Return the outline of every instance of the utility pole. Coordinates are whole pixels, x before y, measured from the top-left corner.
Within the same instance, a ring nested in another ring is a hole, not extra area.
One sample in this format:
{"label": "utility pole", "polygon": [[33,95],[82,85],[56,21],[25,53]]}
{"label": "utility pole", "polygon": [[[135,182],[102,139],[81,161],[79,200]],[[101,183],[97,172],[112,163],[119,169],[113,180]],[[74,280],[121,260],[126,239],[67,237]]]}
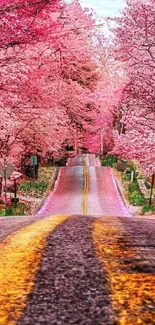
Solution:
{"label": "utility pole", "polygon": [[150,197],[149,202],[149,206],[150,208],[152,204],[152,200],[153,188],[154,184],[155,174],[152,175],[151,188]]}
{"label": "utility pole", "polygon": [[31,163],[32,177],[35,182],[36,176],[36,168],[38,161],[37,155],[31,155],[30,159],[31,161]]}
{"label": "utility pole", "polygon": [[100,154],[102,157],[103,153],[103,128],[101,129],[100,142]]}
{"label": "utility pole", "polygon": [[15,203],[15,209],[17,205],[17,186],[16,179],[14,179],[14,197],[15,201],[14,199]]}
{"label": "utility pole", "polygon": [[78,130],[79,129],[75,130],[75,151],[77,155],[78,153],[78,141],[79,133],[78,135]]}
{"label": "utility pole", "polygon": [[6,210],[8,205],[7,202],[7,186],[6,182],[7,176],[6,172],[7,164],[6,158],[4,158],[4,184],[5,198],[5,208]]}

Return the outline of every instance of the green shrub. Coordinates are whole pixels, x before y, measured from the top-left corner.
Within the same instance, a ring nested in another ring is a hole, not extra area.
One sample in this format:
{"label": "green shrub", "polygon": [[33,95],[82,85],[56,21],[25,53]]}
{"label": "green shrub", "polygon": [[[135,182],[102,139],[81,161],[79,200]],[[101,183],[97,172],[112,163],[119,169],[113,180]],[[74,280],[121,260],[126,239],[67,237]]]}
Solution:
{"label": "green shrub", "polygon": [[26,193],[30,192],[31,184],[31,182],[30,181],[26,181],[26,182],[21,183],[19,187],[19,190],[22,191],[26,192]]}
{"label": "green shrub", "polygon": [[138,205],[142,205],[146,203],[146,199],[144,197],[141,192],[138,184],[137,181],[134,181],[134,182],[128,185],[128,198],[131,204],[135,206]]}
{"label": "green shrub", "polygon": [[1,207],[0,210],[0,216],[5,216],[6,214],[5,207]]}
{"label": "green shrub", "polygon": [[39,187],[38,188],[42,195],[47,189],[48,185],[46,182],[45,182],[43,181],[39,183]]}
{"label": "green shrub", "polygon": [[1,207],[0,210],[0,216],[8,216],[13,215],[11,216],[20,215],[25,215],[27,214],[29,209],[29,205],[21,202],[18,202],[16,206],[14,205],[10,207],[5,208],[5,206]]}
{"label": "green shrub", "polygon": [[125,172],[127,171],[123,172],[123,179],[122,177],[123,181],[130,181],[131,179],[131,173],[127,173]]}
{"label": "green shrub", "polygon": [[102,159],[102,166],[108,166],[109,165],[108,161],[108,157],[106,157]]}
{"label": "green shrub", "polygon": [[155,205],[150,205],[152,206],[146,205],[144,205],[141,210],[141,214],[152,213],[154,213],[155,211]]}
{"label": "green shrub", "polygon": [[133,192],[128,194],[128,198],[131,204],[135,206],[138,205],[143,205],[146,201],[145,199],[140,192],[135,192],[137,191]]}
{"label": "green shrub", "polygon": [[140,191],[139,186],[137,182],[138,181],[135,181],[133,182],[128,185],[128,189],[129,193],[131,193],[137,191],[137,192]]}
{"label": "green shrub", "polygon": [[29,208],[28,204],[22,203],[23,202],[18,202],[16,206],[14,204],[11,208],[11,215],[26,215],[29,209]]}
{"label": "green shrub", "polygon": [[123,180],[128,181],[132,180],[131,179],[131,172],[134,171],[134,167],[132,165],[128,165],[128,166],[123,173]]}
{"label": "green shrub", "polygon": [[0,216],[6,216],[13,215],[11,213],[11,209],[8,205],[6,208],[4,204],[3,206],[0,207]]}
{"label": "green shrub", "polygon": [[102,166],[109,166],[113,167],[114,163],[115,165],[117,161],[117,157],[113,156],[107,156],[103,158],[102,161]]}

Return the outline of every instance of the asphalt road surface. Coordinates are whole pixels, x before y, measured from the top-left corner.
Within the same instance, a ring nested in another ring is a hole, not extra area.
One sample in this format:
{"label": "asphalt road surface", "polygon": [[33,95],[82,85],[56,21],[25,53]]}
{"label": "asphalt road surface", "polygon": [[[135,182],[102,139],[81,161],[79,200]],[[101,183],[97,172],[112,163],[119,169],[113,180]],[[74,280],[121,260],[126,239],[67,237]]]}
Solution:
{"label": "asphalt road surface", "polygon": [[112,171],[110,167],[102,167],[98,159],[93,155],[89,155],[87,154],[82,156],[78,156],[69,160],[67,167],[61,168],[60,171],[58,183],[56,187],[56,191],[50,195],[47,201],[42,208],[38,215],[61,214],[86,214],[108,216],[114,215],[121,216],[129,216],[129,213],[123,203],[118,190]]}
{"label": "asphalt road surface", "polygon": [[54,192],[50,194],[46,201],[36,216],[0,218],[0,225],[0,309],[0,325],[68,325],[72,324],[87,325],[133,325],[146,324],[155,325],[155,219],[151,217],[134,217],[130,215],[120,196],[114,177],[110,168],[101,166],[97,158],[93,155],[83,155],[69,160],[67,167],[61,168]]}

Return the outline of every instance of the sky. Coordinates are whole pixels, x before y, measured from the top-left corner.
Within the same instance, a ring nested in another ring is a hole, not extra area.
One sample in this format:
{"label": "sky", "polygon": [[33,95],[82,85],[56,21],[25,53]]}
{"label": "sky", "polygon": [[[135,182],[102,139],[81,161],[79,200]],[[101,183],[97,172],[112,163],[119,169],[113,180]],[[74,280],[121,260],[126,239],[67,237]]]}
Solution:
{"label": "sky", "polygon": [[96,13],[101,16],[115,16],[119,14],[119,10],[123,9],[123,8],[125,5],[125,0],[80,0],[81,5],[85,7],[89,7],[93,8]]}
{"label": "sky", "polygon": [[100,16],[109,16],[111,17],[119,15],[119,10],[123,9],[125,5],[125,0],[80,0],[81,5],[84,7],[88,7],[93,8],[96,13]]}
{"label": "sky", "polygon": [[[99,17],[115,17],[120,15],[120,11],[125,7],[126,1],[127,0],[79,0],[80,4],[81,2],[82,7],[85,7],[92,8],[96,13]],[[108,24],[104,24],[103,29],[105,36],[108,38],[111,34],[107,25]],[[70,2],[73,0],[66,0],[66,2]]]}

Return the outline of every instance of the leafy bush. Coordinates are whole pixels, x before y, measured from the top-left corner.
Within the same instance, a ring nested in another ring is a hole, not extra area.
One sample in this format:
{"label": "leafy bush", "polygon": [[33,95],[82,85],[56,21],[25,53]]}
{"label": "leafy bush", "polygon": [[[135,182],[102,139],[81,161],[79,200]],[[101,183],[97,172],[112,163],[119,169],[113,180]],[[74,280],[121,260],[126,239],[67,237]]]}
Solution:
{"label": "leafy bush", "polygon": [[141,192],[138,184],[137,181],[134,181],[134,182],[128,185],[128,198],[131,204],[135,206],[138,205],[142,205],[146,203],[146,199],[144,197]]}
{"label": "leafy bush", "polygon": [[131,172],[134,171],[134,167],[131,165],[129,165],[125,170],[123,173],[123,180],[128,181],[132,180],[131,179]]}
{"label": "leafy bush", "polygon": [[131,193],[137,191],[137,192],[140,191],[139,186],[137,182],[138,181],[135,181],[133,182],[128,185],[128,189],[129,193]]}
{"label": "leafy bush", "polygon": [[6,214],[5,207],[3,206],[4,207],[0,207],[0,216],[5,216]]}
{"label": "leafy bush", "polygon": [[131,173],[129,173],[127,172],[126,174],[126,169],[123,173],[123,180],[126,181],[130,181],[131,179]]}
{"label": "leafy bush", "polygon": [[155,211],[155,205],[150,205],[152,206],[146,205],[144,205],[141,210],[141,214],[152,213],[154,213]]}
{"label": "leafy bush", "polygon": [[102,166],[108,166],[108,157],[106,157],[102,159]]}
{"label": "leafy bush", "polygon": [[102,166],[109,166],[113,167],[114,163],[115,165],[117,161],[117,157],[113,156],[107,156],[103,158],[102,161]]}
{"label": "leafy bush", "polygon": [[25,215],[27,214],[29,209],[29,205],[21,202],[18,202],[16,206],[14,205],[11,207],[9,207],[5,208],[5,206],[1,206],[0,209],[0,216],[8,216],[13,215],[11,216],[20,215]]}
{"label": "leafy bush", "polygon": [[140,192],[132,192],[134,193],[129,193],[128,196],[128,198],[131,204],[135,206],[138,205],[143,205],[146,201],[145,199]]}
{"label": "leafy bush", "polygon": [[29,209],[29,208],[28,204],[22,203],[23,202],[18,202],[16,207],[14,206],[11,207],[11,215],[26,215]]}

